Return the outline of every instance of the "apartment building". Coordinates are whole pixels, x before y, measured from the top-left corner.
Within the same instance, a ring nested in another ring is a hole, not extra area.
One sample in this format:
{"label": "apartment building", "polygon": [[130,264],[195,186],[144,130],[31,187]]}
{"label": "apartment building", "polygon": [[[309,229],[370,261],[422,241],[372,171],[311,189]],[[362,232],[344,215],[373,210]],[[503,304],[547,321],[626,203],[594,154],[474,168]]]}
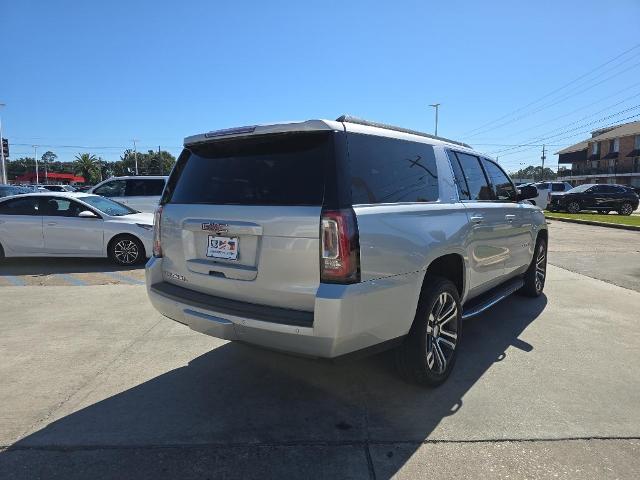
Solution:
{"label": "apartment building", "polygon": [[623,124],[594,131],[590,138],[557,152],[559,156],[558,180],[567,181],[575,185],[587,183],[611,183],[628,185],[640,187],[640,121]]}

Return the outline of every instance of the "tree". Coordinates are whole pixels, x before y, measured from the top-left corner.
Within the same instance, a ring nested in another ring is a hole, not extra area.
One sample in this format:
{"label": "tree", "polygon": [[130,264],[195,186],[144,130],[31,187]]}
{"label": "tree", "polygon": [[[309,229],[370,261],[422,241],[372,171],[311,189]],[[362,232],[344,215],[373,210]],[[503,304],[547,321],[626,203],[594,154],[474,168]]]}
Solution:
{"label": "tree", "polygon": [[[535,181],[539,181],[543,179],[542,170],[541,166],[528,165],[526,168],[510,173],[510,177],[521,179],[531,179]],[[544,168],[544,180],[555,180],[557,176],[556,172],[549,168]]]}
{"label": "tree", "polygon": [[51,164],[57,157],[57,156],[54,152],[50,151],[46,151],[41,157],[41,160],[44,167],[45,177],[46,177],[47,172],[48,164]]}
{"label": "tree", "polygon": [[74,169],[76,174],[82,175],[87,183],[98,183],[100,174],[99,167],[99,159],[95,155],[87,153],[84,153],[75,155]]}

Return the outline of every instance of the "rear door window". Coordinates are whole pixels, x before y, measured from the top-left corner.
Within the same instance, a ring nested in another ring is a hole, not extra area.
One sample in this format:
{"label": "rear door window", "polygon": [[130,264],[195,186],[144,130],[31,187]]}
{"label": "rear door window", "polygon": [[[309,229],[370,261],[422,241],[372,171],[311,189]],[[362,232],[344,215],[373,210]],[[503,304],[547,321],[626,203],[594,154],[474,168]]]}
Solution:
{"label": "rear door window", "polygon": [[0,215],[38,215],[39,201],[39,197],[28,197],[24,198],[18,198],[0,203]]}
{"label": "rear door window", "polygon": [[165,182],[163,179],[128,179],[126,187],[126,196],[161,196]]}
{"label": "rear door window", "polygon": [[324,189],[324,167],[333,150],[331,136],[328,132],[303,133],[267,135],[225,140],[191,146],[182,154],[169,182],[167,195],[169,203],[192,204],[264,205],[322,205]]}
{"label": "rear door window", "polygon": [[552,186],[552,191],[556,192],[557,191],[564,191],[565,189],[565,185],[560,183],[553,183]]}
{"label": "rear door window", "polygon": [[480,164],[480,159],[474,155],[458,152],[449,152],[455,156],[463,173],[467,191],[470,200],[494,200],[494,193]]}
{"label": "rear door window", "polygon": [[434,151],[431,145],[415,142],[361,134],[348,134],[349,161],[351,172],[352,204],[366,204],[437,201],[439,195],[437,171]]}

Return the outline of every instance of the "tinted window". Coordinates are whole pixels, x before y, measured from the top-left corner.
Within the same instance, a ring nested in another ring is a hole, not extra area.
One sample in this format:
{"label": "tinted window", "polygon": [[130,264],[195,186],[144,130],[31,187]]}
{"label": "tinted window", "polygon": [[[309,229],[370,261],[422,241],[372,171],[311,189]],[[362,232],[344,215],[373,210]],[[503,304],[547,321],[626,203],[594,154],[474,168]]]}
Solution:
{"label": "tinted window", "polygon": [[127,181],[126,196],[160,196],[164,187],[165,181],[162,179],[132,179]]}
{"label": "tinted window", "polygon": [[167,195],[171,203],[195,204],[278,205],[322,205],[324,182],[323,175],[328,156],[332,154],[331,134],[324,132],[267,135],[213,142],[190,147],[186,154],[182,155],[170,181],[170,190]]}
{"label": "tinted window", "polygon": [[38,215],[38,197],[27,197],[25,198],[19,198],[0,203],[0,214],[7,215]]}
{"label": "tinted window", "polygon": [[496,199],[500,201],[515,201],[517,196],[515,188],[509,178],[498,165],[493,162],[486,159],[482,159],[483,165],[491,183]]}
{"label": "tinted window", "polygon": [[586,191],[589,193],[604,193],[608,190],[606,190],[606,186],[602,185],[596,185],[594,186],[593,186]]}
{"label": "tinted window", "polygon": [[548,190],[549,188],[549,184],[545,182],[541,182],[543,183],[536,183],[535,185],[538,190]]}
{"label": "tinted window", "polygon": [[457,187],[460,200],[467,200],[471,199],[470,193],[468,187],[466,180],[458,159],[455,153],[451,151],[448,151],[448,155],[453,169],[455,181]]}
{"label": "tinted window", "polygon": [[565,185],[560,183],[553,183],[552,185],[551,183],[552,189],[552,191],[564,191],[565,189]]}
{"label": "tinted window", "polygon": [[64,198],[46,197],[42,197],[40,205],[41,214],[47,216],[60,216],[75,217],[82,211],[87,209],[78,203],[68,199]]}
{"label": "tinted window", "polygon": [[95,189],[93,193],[107,197],[121,197],[125,196],[125,190],[126,182],[123,180],[114,180],[106,183]]}
{"label": "tinted window", "polygon": [[478,157],[464,153],[456,152],[455,154],[459,162],[463,172],[469,194],[471,200],[493,200],[494,198],[493,192],[488,183],[479,161]]}

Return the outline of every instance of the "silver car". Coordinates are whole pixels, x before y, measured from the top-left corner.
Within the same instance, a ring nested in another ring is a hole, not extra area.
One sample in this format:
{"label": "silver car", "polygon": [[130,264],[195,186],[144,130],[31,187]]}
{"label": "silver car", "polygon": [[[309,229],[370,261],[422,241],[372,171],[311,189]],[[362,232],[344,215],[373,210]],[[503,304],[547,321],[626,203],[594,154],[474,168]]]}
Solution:
{"label": "silver car", "polygon": [[159,312],[197,331],[220,338],[241,341],[291,353],[328,358],[395,347],[401,374],[421,384],[436,385],[447,379],[456,358],[462,319],[477,314],[516,290],[530,296],[540,296],[546,279],[547,228],[541,209],[521,201],[536,194],[535,189],[524,187],[520,193],[498,164],[461,143],[413,131],[344,116],[335,121],[319,120],[222,130],[185,138],[185,147],[167,183],[155,220],[153,256],[146,266],[148,295]]}

